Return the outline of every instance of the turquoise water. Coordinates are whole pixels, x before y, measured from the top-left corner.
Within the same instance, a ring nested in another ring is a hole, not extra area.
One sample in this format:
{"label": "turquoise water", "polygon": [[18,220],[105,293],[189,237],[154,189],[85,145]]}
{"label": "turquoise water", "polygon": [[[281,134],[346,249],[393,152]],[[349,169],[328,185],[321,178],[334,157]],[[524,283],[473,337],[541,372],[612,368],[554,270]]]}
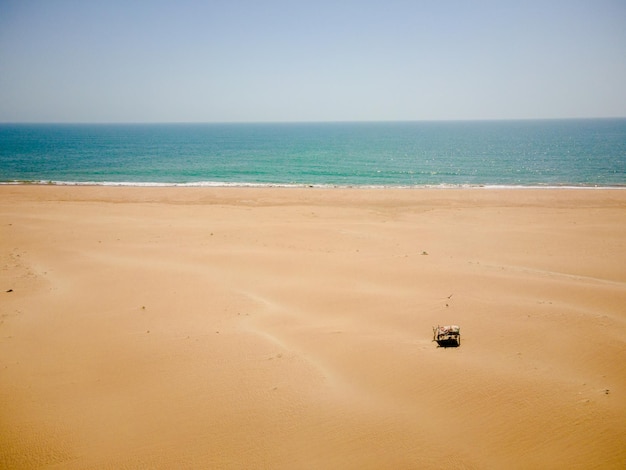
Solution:
{"label": "turquoise water", "polygon": [[103,124],[98,125],[40,124],[0,124],[0,181],[120,184],[267,185],[376,186],[410,187],[415,186],[626,186],[626,119],[576,120],[354,123],[216,124]]}

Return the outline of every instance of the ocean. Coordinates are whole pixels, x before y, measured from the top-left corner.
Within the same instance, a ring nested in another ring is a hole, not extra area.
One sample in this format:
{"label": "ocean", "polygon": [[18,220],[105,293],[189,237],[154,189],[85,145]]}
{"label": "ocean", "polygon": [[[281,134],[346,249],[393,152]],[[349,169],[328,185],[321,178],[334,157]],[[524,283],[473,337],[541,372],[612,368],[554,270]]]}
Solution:
{"label": "ocean", "polygon": [[468,186],[541,187],[626,187],[626,119],[573,119],[561,120],[406,122],[198,124],[0,124],[0,183],[102,184],[107,185],[287,186],[358,187],[464,187]]}

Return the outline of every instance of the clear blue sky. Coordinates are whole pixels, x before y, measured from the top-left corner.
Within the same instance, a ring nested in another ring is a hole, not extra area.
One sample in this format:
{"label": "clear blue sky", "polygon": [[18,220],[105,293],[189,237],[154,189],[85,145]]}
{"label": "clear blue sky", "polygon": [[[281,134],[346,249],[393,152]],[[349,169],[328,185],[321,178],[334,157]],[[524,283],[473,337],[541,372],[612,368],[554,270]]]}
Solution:
{"label": "clear blue sky", "polygon": [[626,0],[406,1],[332,0],[289,1],[267,0],[159,1],[121,0],[0,0],[0,122],[193,122],[493,119],[626,116]]}

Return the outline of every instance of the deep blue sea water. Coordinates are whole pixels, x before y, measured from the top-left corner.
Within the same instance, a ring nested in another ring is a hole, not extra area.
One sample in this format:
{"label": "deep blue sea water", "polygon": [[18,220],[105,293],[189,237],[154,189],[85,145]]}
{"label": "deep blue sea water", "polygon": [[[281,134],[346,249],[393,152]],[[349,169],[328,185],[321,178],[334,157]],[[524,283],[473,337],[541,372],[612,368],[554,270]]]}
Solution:
{"label": "deep blue sea water", "polygon": [[344,123],[206,124],[0,124],[0,182],[34,182],[131,184],[375,186],[407,187],[422,186],[626,186],[626,119],[553,120]]}

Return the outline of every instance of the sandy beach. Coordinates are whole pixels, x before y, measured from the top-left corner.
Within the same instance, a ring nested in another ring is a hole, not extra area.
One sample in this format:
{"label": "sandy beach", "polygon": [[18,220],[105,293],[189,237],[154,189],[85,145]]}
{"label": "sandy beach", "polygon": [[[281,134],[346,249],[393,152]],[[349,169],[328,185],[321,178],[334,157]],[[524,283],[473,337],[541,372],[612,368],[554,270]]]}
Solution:
{"label": "sandy beach", "polygon": [[[116,469],[120,468],[301,469],[530,469],[626,468],[626,190],[446,189],[190,188],[0,185],[0,468]],[[432,340],[433,325],[459,324],[462,342],[459,348],[439,348]]]}

